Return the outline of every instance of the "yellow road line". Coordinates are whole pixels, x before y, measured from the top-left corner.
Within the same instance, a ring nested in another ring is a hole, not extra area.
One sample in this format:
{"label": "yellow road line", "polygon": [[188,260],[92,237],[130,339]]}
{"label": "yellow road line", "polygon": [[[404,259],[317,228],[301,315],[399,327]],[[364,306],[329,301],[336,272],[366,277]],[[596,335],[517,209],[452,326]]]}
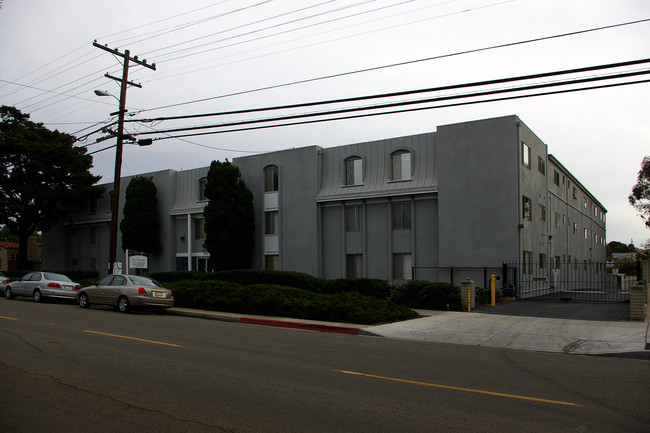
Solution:
{"label": "yellow road line", "polygon": [[18,319],[16,318],[4,316],[0,316],[1,319],[12,320],[17,321]]}
{"label": "yellow road line", "polygon": [[161,342],[157,341],[138,338],[114,334],[88,330],[84,330],[83,332],[113,337],[143,342],[154,344],[162,345],[181,348],[183,346],[170,343]]}
{"label": "yellow road line", "polygon": [[481,394],[508,398],[531,401],[552,404],[568,406],[581,407],[581,405],[576,403],[566,402],[532,397],[517,395],[495,392],[475,389],[436,384],[381,376],[371,374],[340,370],[333,370],[335,371],[344,374],[354,375],[397,382],[405,383],[436,388]]}

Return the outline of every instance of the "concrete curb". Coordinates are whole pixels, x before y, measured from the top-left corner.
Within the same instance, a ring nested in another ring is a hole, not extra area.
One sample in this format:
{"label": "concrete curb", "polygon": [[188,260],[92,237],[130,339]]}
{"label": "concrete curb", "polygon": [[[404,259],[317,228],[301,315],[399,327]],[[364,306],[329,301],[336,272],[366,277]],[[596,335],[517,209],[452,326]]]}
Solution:
{"label": "concrete curb", "polygon": [[340,333],[351,335],[359,335],[361,326],[357,325],[337,324],[327,324],[314,321],[303,321],[292,319],[283,319],[271,318],[260,316],[243,316],[232,313],[222,313],[209,311],[173,308],[166,311],[168,314],[172,315],[222,321],[267,326],[281,327],[295,329],[322,332]]}

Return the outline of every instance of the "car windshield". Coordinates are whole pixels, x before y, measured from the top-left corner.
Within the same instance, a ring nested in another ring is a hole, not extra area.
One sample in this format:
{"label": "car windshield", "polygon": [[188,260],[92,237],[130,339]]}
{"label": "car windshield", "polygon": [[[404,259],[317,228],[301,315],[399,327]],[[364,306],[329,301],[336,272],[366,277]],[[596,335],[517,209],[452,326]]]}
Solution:
{"label": "car windshield", "polygon": [[73,282],[66,276],[61,274],[51,273],[45,273],[44,276],[46,280],[52,281],[56,281]]}
{"label": "car windshield", "polygon": [[153,286],[159,287],[163,288],[163,286],[159,283],[151,278],[139,276],[130,276],[131,281],[134,285]]}

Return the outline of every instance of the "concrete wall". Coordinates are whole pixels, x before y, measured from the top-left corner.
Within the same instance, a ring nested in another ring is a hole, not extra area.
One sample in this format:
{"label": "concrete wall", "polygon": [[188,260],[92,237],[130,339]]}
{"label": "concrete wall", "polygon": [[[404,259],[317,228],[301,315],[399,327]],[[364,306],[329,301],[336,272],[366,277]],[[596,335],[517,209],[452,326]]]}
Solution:
{"label": "concrete wall", "polygon": [[319,180],[319,160],[320,148],[316,146],[308,147],[233,159],[234,164],[238,166],[248,187],[252,191],[254,198],[256,233],[254,257],[252,267],[257,268],[264,268],[264,168],[272,164],[278,167],[279,177],[278,205],[279,217],[279,256],[281,270],[296,271],[317,275],[319,271],[318,242],[318,209],[315,199],[318,192]]}
{"label": "concrete wall", "polygon": [[516,260],[518,248],[517,227],[519,223],[519,193],[517,180],[519,165],[517,129],[518,118],[514,116],[440,126],[436,135],[436,165],[439,176],[438,210],[440,266],[479,267],[499,265],[505,260]]}

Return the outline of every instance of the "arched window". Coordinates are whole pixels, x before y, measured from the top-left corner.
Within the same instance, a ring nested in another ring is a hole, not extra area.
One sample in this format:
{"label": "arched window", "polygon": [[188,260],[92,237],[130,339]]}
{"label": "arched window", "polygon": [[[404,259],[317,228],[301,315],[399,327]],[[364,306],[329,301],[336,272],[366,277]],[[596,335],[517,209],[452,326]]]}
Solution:
{"label": "arched window", "polygon": [[392,172],[391,179],[394,181],[407,180],[411,180],[411,152],[404,150],[399,150],[391,154],[391,162]]}
{"label": "arched window", "polygon": [[271,192],[278,191],[278,167],[274,165],[264,167],[264,192]]}
{"label": "arched window", "polygon": [[347,158],[345,161],[346,177],[345,185],[358,185],[362,184],[363,180],[363,169],[362,158],[355,156]]}

